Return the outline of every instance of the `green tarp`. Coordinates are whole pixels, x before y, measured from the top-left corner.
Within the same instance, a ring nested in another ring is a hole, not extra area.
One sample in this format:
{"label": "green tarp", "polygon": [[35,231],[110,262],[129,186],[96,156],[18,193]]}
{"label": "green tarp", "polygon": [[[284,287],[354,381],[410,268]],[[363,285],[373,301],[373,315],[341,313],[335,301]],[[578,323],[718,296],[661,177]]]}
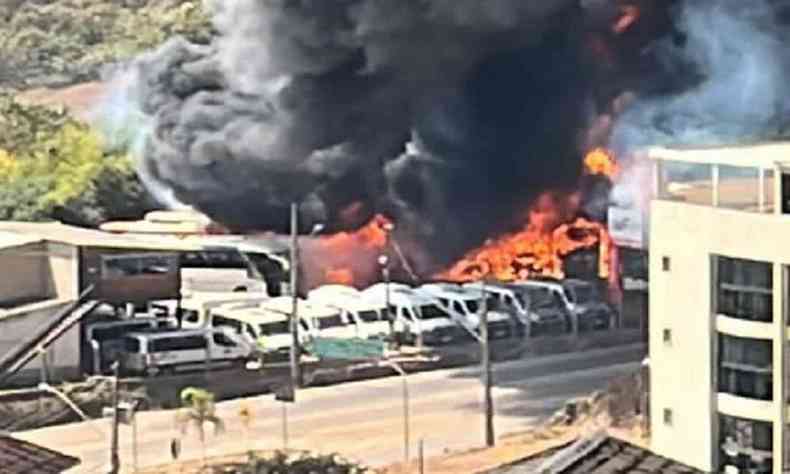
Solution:
{"label": "green tarp", "polygon": [[351,360],[374,359],[383,357],[384,351],[386,344],[384,341],[375,340],[357,339],[321,338],[317,338],[307,345],[308,352],[322,359],[336,359]]}

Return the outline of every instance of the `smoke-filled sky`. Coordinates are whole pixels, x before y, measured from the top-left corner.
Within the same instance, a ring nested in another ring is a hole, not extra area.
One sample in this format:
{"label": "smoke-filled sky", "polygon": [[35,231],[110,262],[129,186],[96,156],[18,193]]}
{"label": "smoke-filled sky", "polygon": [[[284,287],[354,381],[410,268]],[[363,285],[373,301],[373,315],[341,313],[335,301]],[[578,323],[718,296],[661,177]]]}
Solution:
{"label": "smoke-filled sky", "polygon": [[[638,97],[614,121],[614,143],[621,150],[657,142],[695,141],[721,136],[736,138],[741,131],[759,135],[787,113],[786,54],[781,46],[786,29],[778,24],[778,11],[765,0],[691,0],[670,11],[671,1],[637,0],[237,0],[213,3],[217,36],[211,45],[192,45],[178,38],[141,57],[118,76],[107,117],[136,133],[123,138],[136,146],[142,175],[159,197],[192,205],[235,230],[287,230],[289,202],[300,201],[303,229],[321,221],[330,230],[359,226],[379,211],[395,219],[400,238],[434,254],[438,261],[449,260],[488,237],[522,222],[528,205],[541,191],[576,187],[585,148],[607,143],[617,97],[630,90]],[[642,16],[628,32],[614,35],[611,29],[627,4],[641,6]]]}

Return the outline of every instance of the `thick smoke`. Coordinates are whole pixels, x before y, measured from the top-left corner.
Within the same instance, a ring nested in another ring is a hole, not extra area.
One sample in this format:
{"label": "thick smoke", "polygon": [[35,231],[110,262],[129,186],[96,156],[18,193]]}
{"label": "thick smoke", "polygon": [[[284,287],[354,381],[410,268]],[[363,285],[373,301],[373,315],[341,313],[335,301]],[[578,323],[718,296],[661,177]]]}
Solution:
{"label": "thick smoke", "polygon": [[194,45],[177,38],[135,61],[123,75],[122,88],[114,93],[134,113],[116,114],[136,121],[141,131],[132,141],[142,144],[140,172],[152,188],[172,192],[171,200],[192,205],[234,230],[287,230],[289,203],[300,202],[302,230],[322,221],[329,231],[359,226],[380,211],[395,219],[402,244],[429,251],[439,264],[522,220],[526,206],[543,190],[575,187],[579,175],[581,154],[587,145],[584,133],[616,90],[603,93],[592,86],[605,76],[600,59],[589,56],[587,31],[607,29],[619,13],[616,0],[331,0],[236,0],[214,3],[217,38],[209,45]]}
{"label": "thick smoke", "polygon": [[[643,93],[619,118],[614,127],[611,142],[620,157],[629,157],[652,145],[685,146],[703,146],[724,145],[777,139],[790,135],[790,54],[787,46],[790,35],[790,2],[783,0],[757,0],[746,2],[737,0],[694,1],[686,0],[675,11],[675,27],[679,34],[658,44],[655,51],[663,73],[658,81],[645,78],[643,89],[653,88],[651,92]],[[633,162],[614,189],[611,199],[623,206],[646,206],[645,191],[650,180],[643,163]],[[697,177],[698,167],[674,165],[672,169],[678,179]]]}
{"label": "thick smoke", "polygon": [[612,143],[621,152],[653,145],[723,145],[776,138],[790,134],[790,52],[787,47],[790,34],[787,20],[790,2],[765,0],[719,0],[695,1],[687,0],[676,13],[676,27],[684,37],[680,40],[662,42],[657,53],[666,71],[682,79],[681,91],[671,90],[637,101],[620,119],[614,131]]}

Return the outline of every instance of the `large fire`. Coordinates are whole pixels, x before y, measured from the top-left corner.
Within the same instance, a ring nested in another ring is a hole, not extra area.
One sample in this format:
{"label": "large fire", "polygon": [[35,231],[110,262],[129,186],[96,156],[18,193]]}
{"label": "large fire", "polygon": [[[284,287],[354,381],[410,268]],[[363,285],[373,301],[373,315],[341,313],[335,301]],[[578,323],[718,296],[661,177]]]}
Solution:
{"label": "large fire", "polygon": [[[605,225],[578,216],[580,197],[576,194],[561,196],[555,193],[545,193],[538,198],[529,211],[526,225],[522,230],[487,242],[481,247],[472,251],[447,270],[436,276],[441,279],[460,281],[472,281],[487,277],[491,277],[503,281],[511,281],[541,276],[559,278],[565,277],[563,262],[568,255],[580,250],[598,248],[598,276],[603,279],[612,279],[615,262],[613,245]],[[607,150],[596,148],[589,152],[584,158],[585,174],[604,175],[611,179],[617,174],[617,165],[613,155]]]}
{"label": "large fire", "polygon": [[[565,278],[564,259],[579,250],[598,250],[597,277],[614,282],[617,275],[615,250],[605,225],[579,216],[580,204],[580,193],[547,192],[538,197],[528,211],[524,229],[489,241],[481,247],[470,252],[448,269],[433,276],[439,279],[458,281],[472,281],[487,277],[508,281],[544,276],[558,278]],[[370,222],[355,232],[343,232],[317,239],[312,244],[312,252],[322,263],[322,267],[312,272],[313,284],[330,283],[353,285],[377,271],[377,257],[387,248],[392,222],[382,215],[376,215]],[[601,148],[595,148],[584,157],[584,174],[605,176],[612,180],[619,170],[613,153]]]}
{"label": "large fire", "polygon": [[383,215],[378,214],[372,218],[370,222],[355,232],[342,232],[327,236],[318,238],[313,249],[325,257],[325,266],[322,270],[323,276],[323,283],[333,283],[351,285],[358,281],[360,275],[355,275],[355,269],[365,259],[365,273],[369,272],[372,265],[376,265],[378,255],[387,245],[388,233],[391,229],[392,222]]}

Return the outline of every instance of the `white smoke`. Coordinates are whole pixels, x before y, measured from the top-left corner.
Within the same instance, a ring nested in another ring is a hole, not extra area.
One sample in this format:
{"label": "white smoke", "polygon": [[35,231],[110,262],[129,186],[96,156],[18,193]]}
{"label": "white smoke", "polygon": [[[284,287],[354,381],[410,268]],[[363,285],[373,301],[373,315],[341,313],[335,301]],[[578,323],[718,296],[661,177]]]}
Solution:
{"label": "white smoke", "polygon": [[[688,85],[680,92],[656,95],[636,100],[616,121],[610,145],[624,161],[623,170],[611,194],[614,205],[647,211],[651,187],[650,169],[645,160],[635,160],[647,147],[680,145],[693,146],[724,145],[773,139],[787,135],[790,130],[790,52],[786,45],[790,29],[780,21],[780,2],[765,0],[686,0],[677,13],[677,27],[685,36],[685,44],[678,46],[668,41],[660,45],[660,58],[667,69],[689,77]],[[678,166],[671,169],[678,179],[699,179],[695,168]]]}

